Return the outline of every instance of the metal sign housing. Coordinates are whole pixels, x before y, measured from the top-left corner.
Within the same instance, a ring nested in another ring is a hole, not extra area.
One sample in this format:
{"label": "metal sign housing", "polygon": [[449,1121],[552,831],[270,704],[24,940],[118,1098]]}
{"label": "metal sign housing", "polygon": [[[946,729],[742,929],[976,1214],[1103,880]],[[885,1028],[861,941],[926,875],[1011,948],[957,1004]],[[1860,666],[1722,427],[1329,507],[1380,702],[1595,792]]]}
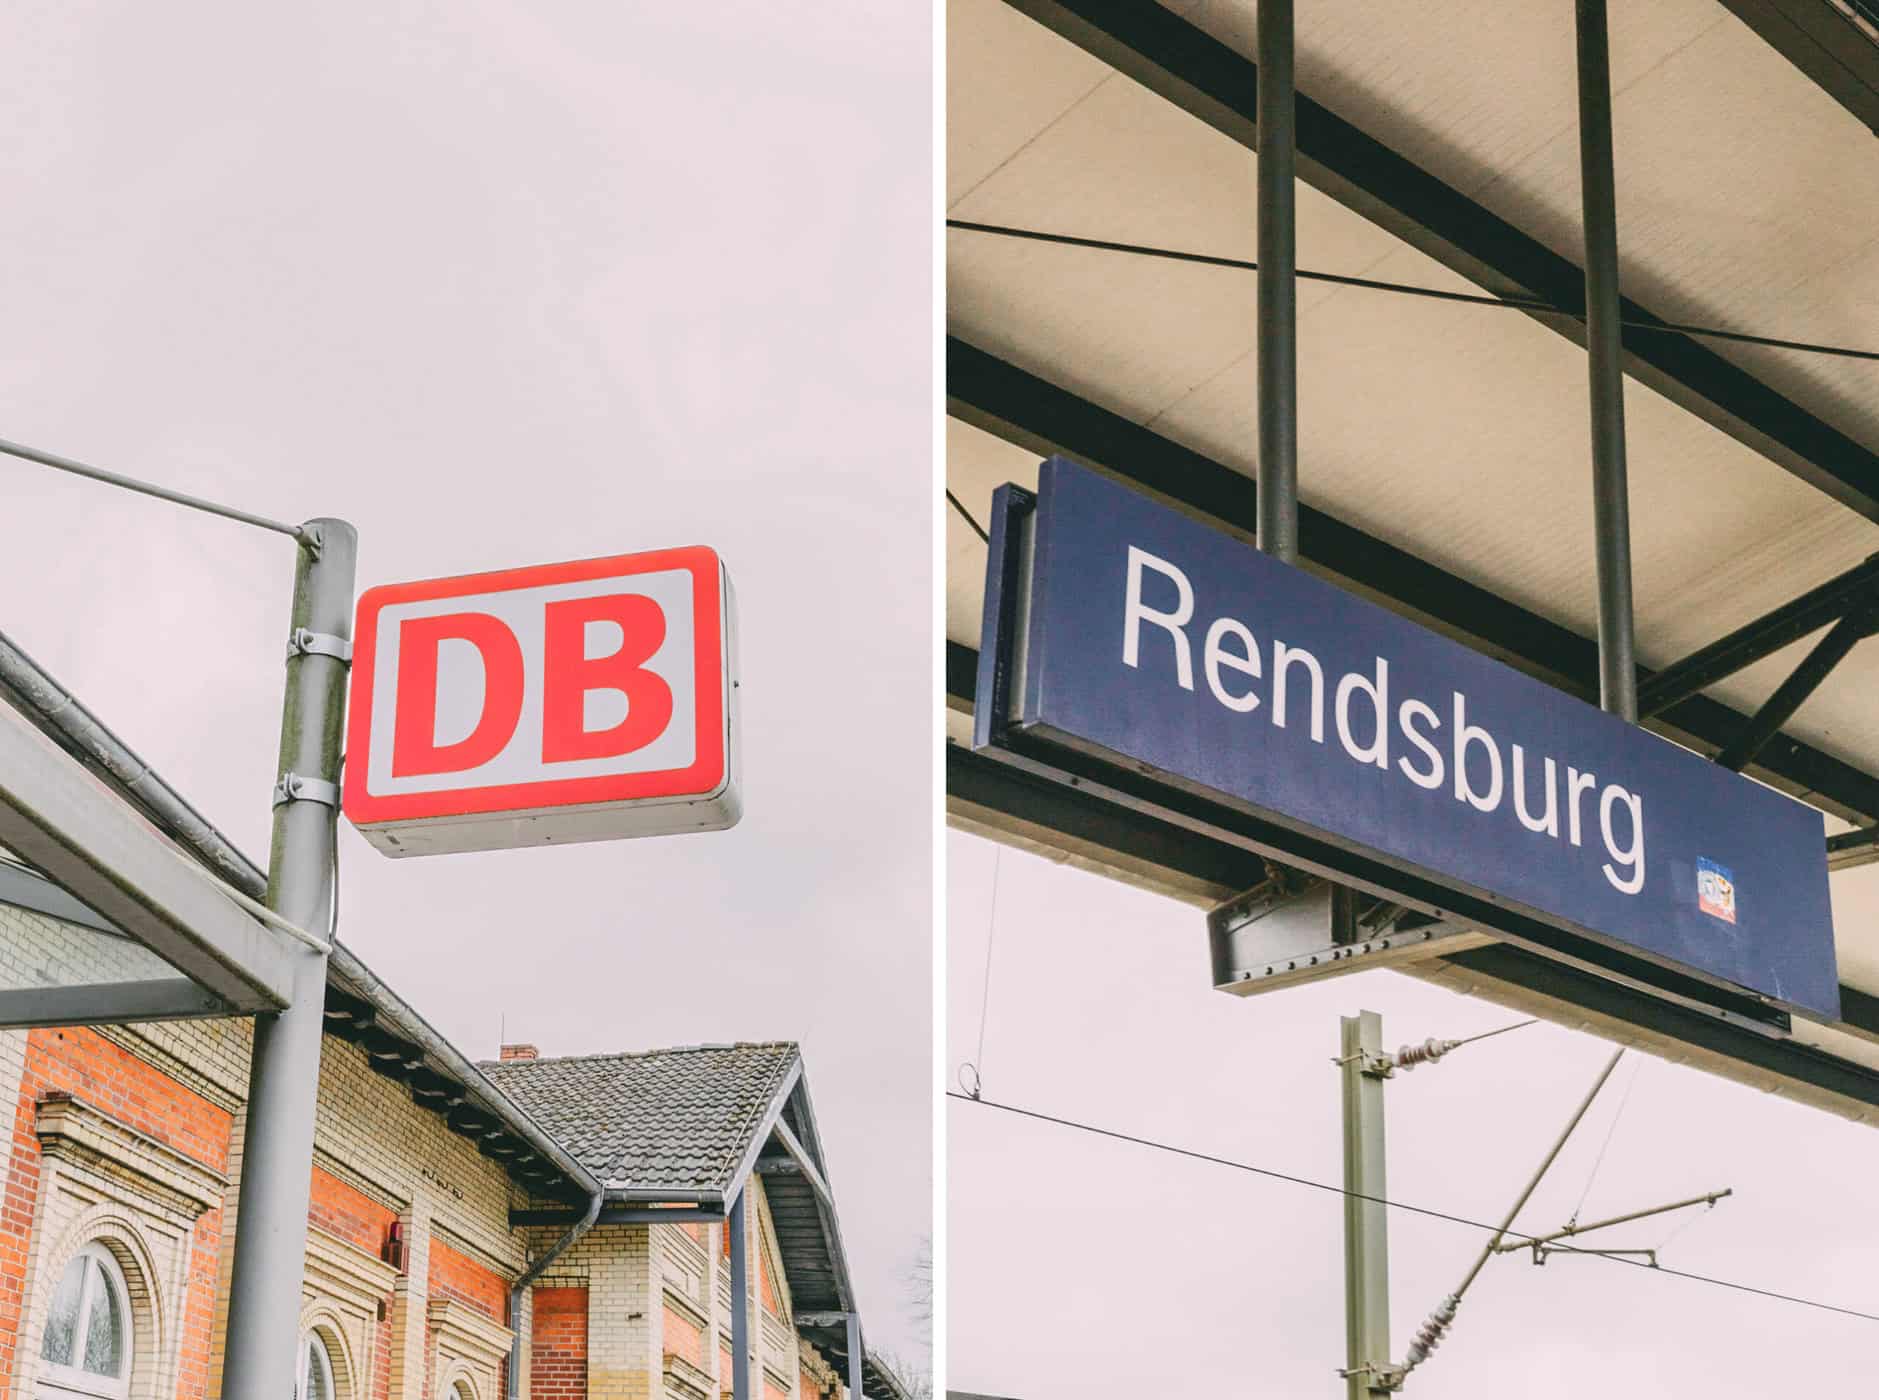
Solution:
{"label": "metal sign housing", "polygon": [[1015,749],[1129,800],[1229,824],[1290,863],[1686,1000],[1736,1009],[1781,1008],[1832,1020],[1839,1010],[1821,814],[1258,551],[1238,539],[1062,458],[1044,464],[1038,496],[1004,487],[996,508],[977,701],[978,743]]}
{"label": "metal sign housing", "polygon": [[689,547],[371,588],[359,600],[343,801],[347,817],[380,851],[401,856],[725,829],[739,820],[734,599],[723,561],[708,547]]}

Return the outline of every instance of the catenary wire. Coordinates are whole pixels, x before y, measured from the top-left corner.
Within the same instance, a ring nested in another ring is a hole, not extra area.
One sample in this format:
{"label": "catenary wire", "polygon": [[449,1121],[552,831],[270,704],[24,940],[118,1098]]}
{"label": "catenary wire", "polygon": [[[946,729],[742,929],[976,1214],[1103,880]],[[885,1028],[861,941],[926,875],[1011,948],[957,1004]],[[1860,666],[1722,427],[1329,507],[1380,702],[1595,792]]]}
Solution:
{"label": "catenary wire", "polygon": [[1634,1090],[1644,1062],[1641,1056],[1635,1058],[1627,1083],[1600,1147],[1594,1159],[1583,1190],[1568,1220],[1568,1225],[1576,1225],[1580,1214],[1586,1204],[1598,1173]]}
{"label": "catenary wire", "polygon": [[985,527],[981,525],[952,491],[947,488],[945,495],[948,502],[981,540],[989,545],[989,534]]}
{"label": "catenary wire", "polygon": [[8,455],[57,470],[167,501],[193,509],[287,535],[303,542],[309,537],[303,527],[261,516],[98,468],[76,460],[0,438],[0,454]]}
{"label": "catenary wire", "polygon": [[[962,1085],[973,1100],[979,1098],[982,1088],[982,1069],[991,984],[1002,853],[1002,848],[995,848],[988,921],[987,946],[983,975],[981,1013],[974,1059],[962,1066],[959,1077]],[[972,1078],[970,1086],[965,1086],[964,1075],[969,1068]]]}
{"label": "catenary wire", "polygon": [[[1149,257],[1245,271],[1257,270],[1257,261],[948,218],[947,228],[989,235]],[[1583,321],[1584,311],[1538,299],[1455,292],[1383,280],[1299,268],[1294,274],[1299,279],[1465,304],[1516,310]],[[1879,352],[1792,340],[1674,322],[1620,318],[1624,329],[1641,332],[1677,334],[1879,363]]]}
{"label": "catenary wire", "polygon": [[[1370,1201],[1393,1209],[1493,1233],[1498,1228],[1489,1223],[1422,1206],[1348,1190],[1340,1186],[1038,1111],[949,1090],[947,1097],[1037,1121],[1330,1193]],[[1565,1246],[1552,1246],[1574,1253],[1739,1292],[1878,1323],[1879,1315],[1711,1276]],[[1503,1236],[1530,1242],[1536,1237],[1510,1228]]]}

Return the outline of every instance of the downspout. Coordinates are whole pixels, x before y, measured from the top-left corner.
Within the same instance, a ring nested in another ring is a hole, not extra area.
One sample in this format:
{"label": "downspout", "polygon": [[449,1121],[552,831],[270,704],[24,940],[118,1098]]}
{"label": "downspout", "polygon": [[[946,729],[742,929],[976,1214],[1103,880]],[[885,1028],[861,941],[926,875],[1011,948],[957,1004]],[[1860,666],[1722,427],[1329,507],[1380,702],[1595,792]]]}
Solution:
{"label": "downspout", "polygon": [[525,1292],[534,1281],[545,1273],[549,1267],[593,1227],[601,1209],[605,1193],[604,1187],[597,1185],[584,1214],[543,1257],[528,1268],[517,1280],[510,1290],[509,1314],[514,1330],[509,1358],[506,1392],[508,1400],[516,1400],[519,1395],[519,1376],[522,1349],[521,1306]]}

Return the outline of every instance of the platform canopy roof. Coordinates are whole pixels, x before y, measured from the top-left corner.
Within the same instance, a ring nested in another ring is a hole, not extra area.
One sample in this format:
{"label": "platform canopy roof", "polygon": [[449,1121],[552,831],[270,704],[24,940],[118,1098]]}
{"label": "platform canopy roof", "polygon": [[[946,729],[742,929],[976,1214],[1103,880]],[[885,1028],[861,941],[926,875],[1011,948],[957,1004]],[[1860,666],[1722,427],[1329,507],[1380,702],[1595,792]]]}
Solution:
{"label": "platform canopy roof", "polygon": [[[1654,673],[1858,566],[1879,551],[1879,361],[1647,328],[1661,322],[1879,352],[1879,32],[1858,3],[1646,0],[1611,6],[1616,182],[1627,363],[1626,408],[1639,660]],[[1301,553],[1305,566],[1584,697],[1597,696],[1588,377],[1576,319],[1315,280],[1298,284]],[[1534,299],[1569,311],[1583,303],[1573,7],[1444,0],[1407,7],[1324,0],[1298,9],[1298,267],[1441,292]],[[1241,270],[950,228],[947,232],[947,483],[981,525],[998,483],[1034,484],[1040,456],[1058,450],[1249,532],[1255,467],[1255,275]],[[950,219],[1236,258],[1256,258],[1253,0],[953,0],[948,9],[947,213]],[[1699,1059],[1721,1071],[1861,1117],[1879,1108],[1879,900],[1868,845],[1835,857],[1836,936],[1846,1015],[1841,1027],[1797,1026],[1793,1042],[1731,1035],[1531,967],[1503,947],[1418,968],[1419,973]],[[954,820],[1204,905],[1258,880],[1258,861],[1035,791],[963,749],[986,547],[956,511],[946,521],[950,811]],[[1879,642],[1866,641],[1833,671],[1747,771],[1829,812],[1833,834],[1879,822]],[[1704,754],[1728,744],[1820,638],[1823,619],[1767,657],[1656,716],[1651,726]]]}

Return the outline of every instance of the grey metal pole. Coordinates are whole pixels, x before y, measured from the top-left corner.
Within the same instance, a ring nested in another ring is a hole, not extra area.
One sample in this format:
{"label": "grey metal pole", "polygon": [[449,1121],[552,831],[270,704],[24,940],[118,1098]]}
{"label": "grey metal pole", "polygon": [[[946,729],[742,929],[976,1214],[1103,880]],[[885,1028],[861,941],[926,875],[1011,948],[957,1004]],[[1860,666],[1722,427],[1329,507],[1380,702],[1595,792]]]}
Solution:
{"label": "grey metal pole", "polygon": [[[256,1016],[242,1157],[222,1394],[228,1400],[276,1400],[293,1393],[326,988],[326,954],[298,950],[291,1005],[276,1015]],[[286,684],[266,903],[278,914],[306,929],[324,932],[330,918],[337,800],[357,551],[356,531],[345,521],[320,518],[302,528],[289,636],[313,638],[308,648],[292,651],[286,665]]]}
{"label": "grey metal pole", "polygon": [[1585,255],[1585,289],[1593,471],[1601,707],[1631,722],[1637,721],[1637,691],[1623,394],[1623,378],[1608,35],[1605,0],[1576,0],[1580,154]]}
{"label": "grey metal pole", "polygon": [[1347,1394],[1350,1400],[1362,1400],[1391,1391],[1388,1376],[1391,1367],[1388,1283],[1388,1234],[1384,1116],[1384,1079],[1375,1069],[1384,1063],[1380,1014],[1363,1010],[1358,1016],[1341,1018],[1341,1082],[1343,1125],[1345,1300],[1347,1340]]}
{"label": "grey metal pole", "polygon": [[748,1186],[740,1190],[732,1205],[729,1218],[731,1237],[732,1349],[733,1400],[750,1400],[749,1331],[749,1267],[746,1201]]}
{"label": "grey metal pole", "polygon": [[846,1323],[848,1362],[848,1387],[850,1400],[861,1400],[862,1395],[863,1359],[860,1326],[858,1313],[852,1311],[847,1314]]}
{"label": "grey metal pole", "polygon": [[1257,299],[1258,445],[1256,517],[1257,548],[1290,563],[1297,563],[1297,463],[1296,304],[1294,0],[1261,0],[1257,15]]}

